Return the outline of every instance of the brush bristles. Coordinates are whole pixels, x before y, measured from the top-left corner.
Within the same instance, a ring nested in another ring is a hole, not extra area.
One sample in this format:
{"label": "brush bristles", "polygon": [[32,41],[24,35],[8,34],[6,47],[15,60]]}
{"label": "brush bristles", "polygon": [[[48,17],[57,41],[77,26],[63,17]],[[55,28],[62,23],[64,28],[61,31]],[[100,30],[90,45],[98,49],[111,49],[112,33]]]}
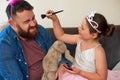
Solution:
{"label": "brush bristles", "polygon": [[43,20],[46,16],[46,14],[42,14],[41,17]]}

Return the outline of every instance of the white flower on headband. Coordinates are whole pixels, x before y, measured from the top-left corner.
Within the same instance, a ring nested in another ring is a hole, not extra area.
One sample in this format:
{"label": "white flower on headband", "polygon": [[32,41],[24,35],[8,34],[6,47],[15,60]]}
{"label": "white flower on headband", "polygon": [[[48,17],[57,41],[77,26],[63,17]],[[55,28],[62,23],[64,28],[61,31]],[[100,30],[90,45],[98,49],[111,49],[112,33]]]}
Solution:
{"label": "white flower on headband", "polygon": [[98,23],[93,20],[94,17],[96,12],[94,11],[91,12],[91,13],[86,16],[88,17],[86,17],[89,23],[92,27],[92,28],[98,32],[99,33],[101,33],[101,31],[97,29],[99,25],[98,24]]}

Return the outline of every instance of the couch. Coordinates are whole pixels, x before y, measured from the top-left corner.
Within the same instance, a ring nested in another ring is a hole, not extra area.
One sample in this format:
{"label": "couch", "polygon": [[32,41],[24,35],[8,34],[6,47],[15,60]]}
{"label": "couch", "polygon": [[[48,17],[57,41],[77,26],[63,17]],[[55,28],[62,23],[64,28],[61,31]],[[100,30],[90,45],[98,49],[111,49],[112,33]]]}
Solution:
{"label": "couch", "polygon": [[[115,25],[115,29],[112,36],[106,37],[102,37],[100,38],[100,42],[105,50],[107,59],[108,69],[112,70],[119,61],[120,63],[120,43],[119,45],[120,37],[120,25]],[[65,32],[65,33],[74,34],[78,33],[77,27],[65,27],[67,28],[63,28]],[[66,44],[68,49],[69,49],[72,56],[74,57],[75,53],[75,49],[76,45],[74,45]],[[52,39],[55,41],[56,40],[55,36],[53,32],[53,28],[46,28],[51,35]],[[0,26],[0,33],[2,29],[3,30],[6,26],[6,24],[2,26]]]}
{"label": "couch", "polygon": [[[115,25],[115,29],[112,36],[106,37],[102,37],[100,38],[100,42],[105,50],[107,59],[108,69],[112,70],[115,66],[120,60],[120,42],[119,44],[120,40],[120,25]],[[69,27],[66,27],[68,28],[63,28],[66,34],[67,33],[72,34],[76,34],[78,32],[77,27],[71,27],[73,28]],[[76,45],[72,45],[66,44],[68,49],[69,49],[72,56],[76,55],[75,54],[75,49]],[[53,33],[53,29],[51,28],[47,28],[48,32],[50,33],[52,38],[53,38],[54,42],[56,40],[55,35]]]}

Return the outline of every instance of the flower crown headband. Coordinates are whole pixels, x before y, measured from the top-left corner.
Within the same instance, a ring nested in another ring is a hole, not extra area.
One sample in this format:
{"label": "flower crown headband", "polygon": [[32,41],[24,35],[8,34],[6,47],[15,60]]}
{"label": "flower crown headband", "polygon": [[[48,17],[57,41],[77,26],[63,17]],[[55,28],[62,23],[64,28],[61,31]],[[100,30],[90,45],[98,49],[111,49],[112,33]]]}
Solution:
{"label": "flower crown headband", "polygon": [[[99,25],[98,24],[98,23],[93,20],[94,17],[96,12],[95,11],[91,11],[93,12],[90,12],[90,14],[88,14],[86,18],[87,18],[87,20],[92,27],[93,29],[97,31],[97,33],[101,33],[101,31],[97,29]],[[94,25],[93,26],[93,24],[94,24]]]}
{"label": "flower crown headband", "polygon": [[[10,10],[10,14],[12,18],[12,9],[14,5],[15,4],[20,1],[22,0],[11,0],[9,4],[11,6]],[[8,1],[9,1],[10,0],[8,0]]]}

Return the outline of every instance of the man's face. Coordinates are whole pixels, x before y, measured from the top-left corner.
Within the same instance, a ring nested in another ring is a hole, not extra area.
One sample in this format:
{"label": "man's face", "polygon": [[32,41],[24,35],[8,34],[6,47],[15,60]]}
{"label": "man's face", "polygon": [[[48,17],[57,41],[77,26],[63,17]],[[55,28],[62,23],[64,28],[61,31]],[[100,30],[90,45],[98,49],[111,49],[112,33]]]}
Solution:
{"label": "man's face", "polygon": [[21,37],[26,39],[33,38],[37,35],[38,31],[38,26],[37,22],[35,18],[35,16],[33,12],[34,11],[29,10],[25,10],[22,12],[17,12],[15,18],[14,16],[14,21],[16,25],[15,24],[17,34]]}

